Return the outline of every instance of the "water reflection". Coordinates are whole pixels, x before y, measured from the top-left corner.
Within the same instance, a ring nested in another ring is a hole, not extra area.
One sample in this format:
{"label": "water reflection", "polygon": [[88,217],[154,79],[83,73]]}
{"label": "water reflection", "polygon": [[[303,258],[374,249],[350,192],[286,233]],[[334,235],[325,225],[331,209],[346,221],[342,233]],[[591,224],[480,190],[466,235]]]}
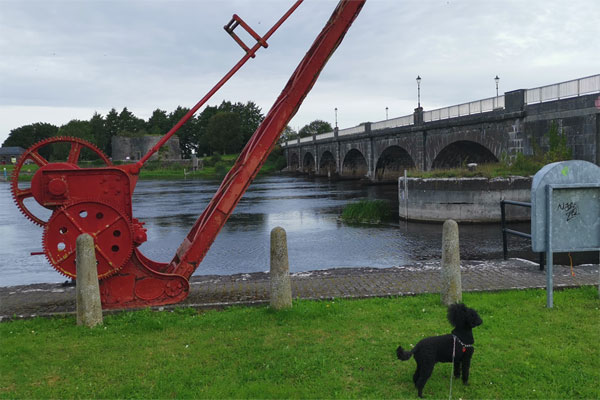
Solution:
{"label": "water reflection", "polygon": [[[281,226],[287,230],[290,267],[293,272],[340,267],[387,267],[407,264],[418,259],[439,258],[441,253],[441,226],[437,224],[407,224],[397,221],[384,225],[366,225],[354,226],[341,223],[338,218],[345,204],[362,198],[387,199],[396,216],[398,207],[396,185],[371,186],[352,181],[330,182],[325,179],[313,179],[279,176],[257,178],[242,199],[237,208],[216,239],[196,274],[226,274],[265,271],[269,268],[269,237],[272,227]],[[176,250],[219,186],[220,182],[190,180],[186,181],[139,181],[133,197],[134,216],[147,224],[148,241],[139,248],[145,255],[154,260],[164,262],[170,261]],[[0,252],[0,286],[41,282],[58,282],[65,279],[48,265],[43,256],[31,257],[29,252],[41,250],[41,229],[23,218],[11,200],[9,184],[0,184],[0,235],[4,239]],[[463,258],[501,257],[501,238],[498,225],[461,225],[461,252]],[[526,255],[529,243],[525,241],[515,241],[511,246],[511,255]],[[527,230],[529,224],[522,224],[516,229]]]}

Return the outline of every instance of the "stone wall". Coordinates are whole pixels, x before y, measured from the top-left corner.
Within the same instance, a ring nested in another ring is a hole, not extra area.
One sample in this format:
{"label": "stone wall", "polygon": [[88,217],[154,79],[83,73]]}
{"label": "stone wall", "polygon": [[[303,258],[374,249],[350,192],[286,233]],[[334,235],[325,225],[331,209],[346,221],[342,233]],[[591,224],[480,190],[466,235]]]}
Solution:
{"label": "stone wall", "polygon": [[[112,136],[112,159],[115,161],[134,160],[138,160],[148,152],[162,137],[149,135],[140,137],[134,137]],[[162,148],[149,159],[152,160],[158,160],[159,158],[163,160],[181,160],[181,152],[179,144],[179,138],[174,136],[168,140]]]}

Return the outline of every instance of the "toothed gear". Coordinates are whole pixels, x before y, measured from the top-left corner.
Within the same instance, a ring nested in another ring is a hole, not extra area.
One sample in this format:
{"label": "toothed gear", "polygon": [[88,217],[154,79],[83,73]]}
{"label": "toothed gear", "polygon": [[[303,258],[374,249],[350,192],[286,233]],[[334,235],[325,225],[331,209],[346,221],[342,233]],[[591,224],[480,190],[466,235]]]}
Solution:
{"label": "toothed gear", "polygon": [[47,222],[35,216],[24,204],[24,200],[34,196],[33,192],[31,188],[20,189],[18,185],[20,172],[23,166],[27,160],[31,160],[40,167],[38,171],[42,169],[48,165],[59,164],[55,162],[50,162],[39,154],[39,149],[45,146],[61,142],[71,143],[71,147],[66,161],[60,164],[66,165],[74,169],[78,168],[77,163],[82,149],[86,148],[97,154],[107,166],[111,166],[112,164],[109,158],[97,147],[93,144],[82,139],[74,137],[53,137],[39,141],[26,150],[20,158],[13,170],[11,181],[11,190],[13,199],[17,206],[24,216],[39,226],[44,226]]}
{"label": "toothed gear", "polygon": [[53,215],[45,226],[43,236],[43,246],[46,257],[50,263],[59,273],[72,278],[76,278],[76,241],[78,236],[83,233],[90,234],[94,240],[99,279],[104,279],[118,272],[130,258],[133,250],[133,235],[131,222],[125,213],[116,206],[103,202],[90,200],[77,202],[66,205],[54,211]]}

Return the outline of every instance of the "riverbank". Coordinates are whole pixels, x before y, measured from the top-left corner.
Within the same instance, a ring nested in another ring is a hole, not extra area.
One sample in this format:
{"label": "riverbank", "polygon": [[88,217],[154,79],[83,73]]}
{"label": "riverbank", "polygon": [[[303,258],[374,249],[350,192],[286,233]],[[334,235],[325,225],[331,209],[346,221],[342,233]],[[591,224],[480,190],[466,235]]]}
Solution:
{"label": "riverbank", "polygon": [[[291,273],[292,297],[302,299],[328,299],[343,298],[347,299],[412,295],[424,293],[439,293],[441,286],[441,276],[439,260],[429,260],[391,268],[341,268],[295,273]],[[190,281],[190,295],[180,304],[160,308],[188,307],[203,309],[221,308],[237,305],[254,305],[267,304],[269,300],[270,282],[268,273],[259,272],[228,275],[215,275],[193,276]],[[538,264],[522,259],[508,260],[462,261],[461,266],[463,292],[494,291],[512,289],[545,288],[546,280],[544,271],[540,271]],[[0,288],[0,321],[15,318],[24,318],[35,316],[73,314],[76,308],[75,287],[64,287],[60,284],[35,284]],[[554,288],[576,287],[599,284],[599,264],[574,266],[574,276],[569,266],[555,265],[554,270]]]}
{"label": "riverbank", "polygon": [[[140,171],[139,179],[144,180],[162,180],[195,179],[218,180],[222,179],[232,167],[237,159],[238,154],[229,154],[227,155],[216,155],[199,160],[200,167],[196,170],[193,170],[191,160],[166,160],[162,161],[158,160],[148,161]],[[269,157],[257,175],[266,175],[278,172],[282,167],[277,154],[273,157]],[[22,167],[19,176],[19,181],[30,181],[37,170],[38,166],[34,164],[29,164]],[[0,173],[0,181],[11,181],[14,165],[5,165],[3,170]],[[97,162],[91,163],[81,162],[79,167],[100,167],[104,165]],[[115,162],[115,165],[122,165],[124,162]],[[5,177],[4,168],[7,172]]]}

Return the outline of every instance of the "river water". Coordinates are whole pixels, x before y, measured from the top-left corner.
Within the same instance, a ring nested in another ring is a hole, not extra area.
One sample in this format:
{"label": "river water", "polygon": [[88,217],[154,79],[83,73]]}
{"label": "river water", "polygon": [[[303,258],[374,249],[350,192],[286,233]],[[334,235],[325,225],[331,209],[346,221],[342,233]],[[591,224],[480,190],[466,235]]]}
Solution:
{"label": "river water", "polygon": [[[269,176],[256,179],[245,194],[194,275],[229,274],[268,271],[270,232],[276,226],[282,226],[287,232],[290,270],[296,272],[343,267],[373,267],[377,268],[408,265],[417,260],[441,258],[441,224],[404,223],[396,218],[382,225],[351,225],[338,221],[345,204],[364,198],[388,200],[396,216],[398,208],[397,185],[369,185],[355,181],[330,182],[326,179],[283,176]],[[162,262],[170,261],[179,245],[214,194],[220,182],[197,180],[164,181],[139,181],[133,197],[133,212],[135,217],[146,223],[148,240],[139,247],[146,257]],[[42,229],[23,217],[12,201],[9,183],[0,182],[0,286],[5,286],[49,282],[61,282],[66,279],[53,269],[43,256],[30,256],[31,252],[41,251]],[[461,258],[467,259],[500,258],[502,250],[500,226],[495,224],[460,225]],[[535,255],[528,252],[529,241],[516,239],[510,242],[511,256],[524,256],[535,260]],[[513,224],[513,229],[528,230],[528,224]],[[36,210],[39,217],[44,211]]]}

